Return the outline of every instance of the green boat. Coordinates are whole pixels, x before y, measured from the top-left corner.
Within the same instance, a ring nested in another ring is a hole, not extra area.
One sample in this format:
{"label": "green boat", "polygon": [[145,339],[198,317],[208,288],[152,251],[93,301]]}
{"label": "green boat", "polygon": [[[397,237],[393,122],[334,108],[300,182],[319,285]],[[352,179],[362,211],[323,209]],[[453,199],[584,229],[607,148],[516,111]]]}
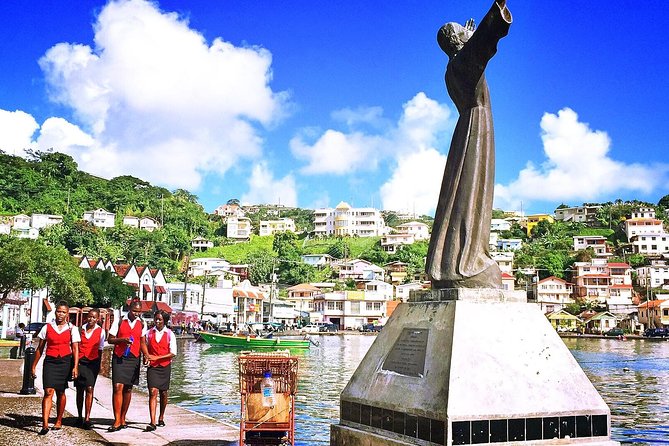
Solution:
{"label": "green boat", "polygon": [[209,344],[215,346],[243,348],[297,348],[308,349],[312,341],[309,339],[291,339],[276,337],[269,338],[242,336],[226,335],[204,332],[198,332],[200,338]]}

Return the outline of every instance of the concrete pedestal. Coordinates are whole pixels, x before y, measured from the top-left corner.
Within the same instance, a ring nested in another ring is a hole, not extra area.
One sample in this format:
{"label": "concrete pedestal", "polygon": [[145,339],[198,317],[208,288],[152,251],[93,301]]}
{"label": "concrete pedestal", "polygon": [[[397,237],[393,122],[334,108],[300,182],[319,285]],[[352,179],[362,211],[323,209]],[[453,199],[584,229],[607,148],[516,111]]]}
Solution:
{"label": "concrete pedestal", "polygon": [[340,424],[332,427],[330,444],[334,446],[461,445],[486,443],[507,444],[567,444],[616,445],[610,439],[610,411],[546,318],[535,305],[527,304],[523,292],[480,289],[434,290],[414,296],[410,302],[399,305],[373,344],[341,395]]}

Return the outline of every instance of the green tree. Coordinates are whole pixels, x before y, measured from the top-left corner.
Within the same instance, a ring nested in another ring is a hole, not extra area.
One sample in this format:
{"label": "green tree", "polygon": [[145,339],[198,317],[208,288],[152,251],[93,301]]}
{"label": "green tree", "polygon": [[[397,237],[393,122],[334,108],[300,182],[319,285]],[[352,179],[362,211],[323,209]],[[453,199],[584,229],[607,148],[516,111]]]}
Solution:
{"label": "green tree", "polygon": [[274,267],[275,259],[272,251],[261,249],[260,250],[254,251],[248,254],[244,261],[249,267],[249,279],[253,284],[266,283],[271,282],[271,275]]}
{"label": "green tree", "polygon": [[102,270],[86,269],[83,270],[86,283],[90,290],[92,295],[92,306],[103,308],[119,308],[127,302],[127,300],[134,296],[134,289],[124,283],[120,277],[107,270]]}

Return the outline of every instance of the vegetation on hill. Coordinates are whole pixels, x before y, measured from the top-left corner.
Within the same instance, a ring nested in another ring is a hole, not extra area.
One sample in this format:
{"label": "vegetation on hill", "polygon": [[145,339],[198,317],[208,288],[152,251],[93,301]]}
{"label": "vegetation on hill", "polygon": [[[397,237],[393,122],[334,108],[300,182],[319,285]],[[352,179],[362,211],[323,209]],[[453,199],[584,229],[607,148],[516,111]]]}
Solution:
{"label": "vegetation on hill", "polygon": [[[234,242],[226,238],[226,226],[220,217],[207,214],[194,194],[181,189],[170,191],[131,176],[122,176],[107,180],[80,171],[71,156],[54,152],[32,152],[27,159],[8,155],[0,151],[0,216],[40,213],[62,215],[64,223],[40,230],[40,238],[34,243],[9,241],[2,237],[0,247],[6,256],[31,271],[27,258],[36,253],[57,259],[66,253],[160,267],[169,276],[179,276],[183,257],[221,257],[231,262],[250,265],[250,278],[254,283],[269,282],[276,273],[280,282],[290,284],[332,278],[330,269],[317,269],[300,262],[300,255],[327,253],[338,259],[362,258],[379,265],[397,260],[408,263],[410,272],[423,270],[428,243],[424,241],[402,247],[392,256],[381,249],[379,238],[310,238],[309,234],[313,229],[313,210],[259,205],[247,213],[257,234],[260,220],[288,217],[293,219],[300,235],[282,234],[275,237],[254,236],[246,243]],[[500,234],[500,238],[519,238],[525,241],[523,248],[517,252],[514,267],[518,270],[534,268],[542,278],[551,275],[565,277],[573,262],[591,257],[593,253],[572,251],[573,235],[602,235],[622,259],[636,266],[646,261],[642,256],[622,256],[628,246],[624,230],[624,221],[635,208],[642,206],[654,207],[658,217],[667,222],[668,194],[655,205],[639,201],[603,203],[593,224],[541,222],[530,236],[517,224]],[[80,277],[70,277],[71,281],[59,282],[60,278],[31,273],[32,283],[7,271],[0,291],[6,295],[20,285],[28,288],[50,281],[54,296],[70,290],[70,302],[88,303],[101,301],[101,296],[114,287],[103,278],[88,279],[90,288],[97,290],[93,295],[80,289]],[[83,212],[103,208],[116,214],[116,227],[102,230],[82,220]],[[161,229],[150,232],[122,225],[123,216],[151,217],[162,225]],[[214,241],[215,247],[203,253],[191,253],[191,240],[198,235]],[[385,223],[394,228],[403,222],[395,212],[383,211]],[[416,219],[432,226],[432,217],[422,216]],[[504,218],[506,213],[495,209],[493,218]]]}

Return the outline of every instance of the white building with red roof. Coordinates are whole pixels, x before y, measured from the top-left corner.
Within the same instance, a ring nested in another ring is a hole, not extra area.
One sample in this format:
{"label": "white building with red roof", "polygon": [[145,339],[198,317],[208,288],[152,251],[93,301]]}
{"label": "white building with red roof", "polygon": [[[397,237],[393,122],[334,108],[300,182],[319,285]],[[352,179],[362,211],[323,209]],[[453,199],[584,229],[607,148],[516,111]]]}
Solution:
{"label": "white building with red roof", "polygon": [[575,302],[572,296],[573,288],[572,284],[560,278],[551,276],[533,284],[534,297],[536,297],[536,301],[544,313],[550,313],[558,311],[562,309],[567,305]]}
{"label": "white building with red roof", "polygon": [[574,263],[575,273],[575,286],[574,295],[589,301],[594,301],[607,304],[610,312],[618,314],[628,314],[635,311],[635,307],[632,301],[632,278],[631,273],[632,269],[629,264],[620,262],[609,262],[605,259],[596,258],[589,262],[578,262]]}

